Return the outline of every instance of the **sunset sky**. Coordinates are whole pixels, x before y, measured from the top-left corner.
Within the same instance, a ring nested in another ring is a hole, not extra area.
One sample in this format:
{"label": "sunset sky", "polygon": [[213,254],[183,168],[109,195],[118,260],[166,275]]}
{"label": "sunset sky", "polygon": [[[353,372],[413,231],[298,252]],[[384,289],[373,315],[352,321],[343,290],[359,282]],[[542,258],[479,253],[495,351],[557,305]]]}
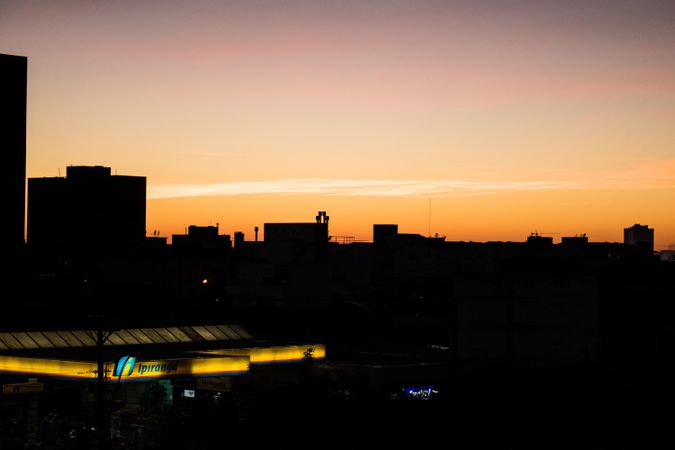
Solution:
{"label": "sunset sky", "polygon": [[331,235],[372,239],[372,223],[398,223],[402,232],[445,235],[448,240],[524,240],[530,232],[555,233],[554,237],[586,233],[592,241],[622,241],[624,227],[637,223],[654,226],[657,249],[675,245],[675,0],[616,0],[316,1],[16,1],[0,0],[0,52],[29,57],[27,176],[57,176],[68,165],[107,165],[120,174],[148,176],[148,233],[177,234],[190,224],[219,225],[222,232],[244,231],[251,240],[254,226],[277,221],[312,221],[318,209],[329,211]]}

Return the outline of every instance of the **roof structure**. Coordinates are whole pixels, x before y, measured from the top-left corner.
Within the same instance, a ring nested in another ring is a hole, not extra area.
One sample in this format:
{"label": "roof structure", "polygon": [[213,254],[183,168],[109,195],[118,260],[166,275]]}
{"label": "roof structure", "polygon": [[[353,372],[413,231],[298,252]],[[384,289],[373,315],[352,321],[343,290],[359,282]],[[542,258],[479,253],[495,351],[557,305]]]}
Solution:
{"label": "roof structure", "polygon": [[[235,324],[228,325],[215,325],[122,329],[111,332],[105,342],[106,346],[148,345],[232,341],[249,340],[253,338],[247,331],[240,326]],[[81,348],[96,347],[96,330],[66,330],[62,331],[49,331],[5,332],[0,333],[0,350],[23,350],[65,348]]]}

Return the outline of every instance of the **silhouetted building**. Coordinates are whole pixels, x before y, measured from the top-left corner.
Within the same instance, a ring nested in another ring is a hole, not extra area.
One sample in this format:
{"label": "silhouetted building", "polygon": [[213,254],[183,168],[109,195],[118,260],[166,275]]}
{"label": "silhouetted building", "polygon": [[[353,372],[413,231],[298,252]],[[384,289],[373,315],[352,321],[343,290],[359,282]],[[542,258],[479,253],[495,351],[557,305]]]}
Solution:
{"label": "silhouetted building", "polygon": [[28,243],[41,245],[48,244],[131,244],[143,242],[145,236],[146,204],[146,177],[111,175],[111,168],[99,166],[69,166],[65,177],[41,178],[28,179]]}
{"label": "silhouetted building", "polygon": [[325,259],[328,241],[328,224],[329,218],[324,211],[320,211],[316,218],[316,223],[264,223],[264,238],[267,255],[273,262],[299,262],[305,260],[311,260],[320,261]]}
{"label": "silhouetted building", "polygon": [[[254,251],[254,258],[238,249],[237,256],[240,262],[236,281],[228,286],[228,296],[235,304],[242,305],[325,305],[330,301],[331,271],[328,261],[328,217],[325,211],[319,211],[315,223],[264,223],[264,241],[261,246],[250,242],[242,248]],[[235,232],[235,248],[238,248],[238,234]]]}
{"label": "silhouetted building", "polygon": [[166,237],[158,236],[150,236],[146,238],[144,242],[146,246],[153,247],[166,247],[168,239]]}
{"label": "silhouetted building", "polygon": [[654,229],[644,225],[635,224],[632,227],[624,229],[624,244],[635,246],[638,250],[638,252],[647,252],[652,253],[654,249]]}
{"label": "silhouetted building", "polygon": [[538,248],[542,248],[549,247],[553,245],[553,237],[543,236],[537,233],[532,233],[527,239],[527,243],[532,247]]}
{"label": "silhouetted building", "polygon": [[562,237],[561,243],[563,246],[574,247],[582,247],[588,244],[588,237],[584,234],[580,236]]}
{"label": "silhouetted building", "polygon": [[218,235],[218,226],[202,226],[190,225],[185,235],[172,234],[172,245],[177,248],[182,247],[222,248],[231,248],[232,244],[230,235]]}
{"label": "silhouetted building", "polygon": [[243,247],[244,241],[244,233],[240,231],[236,231],[234,234],[234,247],[238,249]]}
{"label": "silhouetted building", "polygon": [[381,244],[389,243],[396,239],[398,232],[398,224],[373,224],[373,243],[377,245],[383,245]]}
{"label": "silhouetted building", "polygon": [[24,242],[25,182],[26,138],[26,106],[27,84],[27,57],[0,54],[0,150],[3,159],[4,173],[0,180],[0,196],[3,207],[3,217],[0,223],[0,242],[5,246],[18,246]]}

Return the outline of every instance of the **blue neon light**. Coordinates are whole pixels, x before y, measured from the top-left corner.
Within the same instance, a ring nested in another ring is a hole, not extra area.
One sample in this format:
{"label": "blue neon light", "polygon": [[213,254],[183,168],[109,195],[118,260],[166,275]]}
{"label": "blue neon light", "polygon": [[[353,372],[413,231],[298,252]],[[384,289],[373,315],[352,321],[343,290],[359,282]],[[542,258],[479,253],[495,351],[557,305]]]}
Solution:
{"label": "blue neon light", "polygon": [[405,396],[409,398],[426,400],[439,393],[434,386],[427,386],[425,387],[411,387],[403,388],[403,392]]}

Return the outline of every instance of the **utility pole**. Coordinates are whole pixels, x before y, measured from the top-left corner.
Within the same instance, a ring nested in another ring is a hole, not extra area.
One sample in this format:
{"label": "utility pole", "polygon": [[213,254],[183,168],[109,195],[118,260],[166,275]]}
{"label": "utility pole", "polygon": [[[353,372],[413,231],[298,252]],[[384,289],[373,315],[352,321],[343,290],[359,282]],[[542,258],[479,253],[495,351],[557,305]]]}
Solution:
{"label": "utility pole", "polygon": [[103,355],[104,338],[101,314],[99,314],[96,338],[97,352],[97,366],[96,403],[96,421],[98,437],[97,446],[99,450],[107,450],[107,444],[105,404],[105,379]]}
{"label": "utility pole", "polygon": [[92,283],[85,279],[84,284],[88,299],[92,299],[91,295],[95,295],[96,309],[95,318],[96,328],[95,332],[88,333],[96,343],[97,366],[96,375],[95,404],[95,416],[94,421],[96,428],[96,433],[97,441],[96,448],[99,450],[108,450],[109,446],[109,438],[105,394],[105,351],[104,346],[112,331],[106,331],[106,322],[102,302],[102,293],[97,287],[96,282]]}

